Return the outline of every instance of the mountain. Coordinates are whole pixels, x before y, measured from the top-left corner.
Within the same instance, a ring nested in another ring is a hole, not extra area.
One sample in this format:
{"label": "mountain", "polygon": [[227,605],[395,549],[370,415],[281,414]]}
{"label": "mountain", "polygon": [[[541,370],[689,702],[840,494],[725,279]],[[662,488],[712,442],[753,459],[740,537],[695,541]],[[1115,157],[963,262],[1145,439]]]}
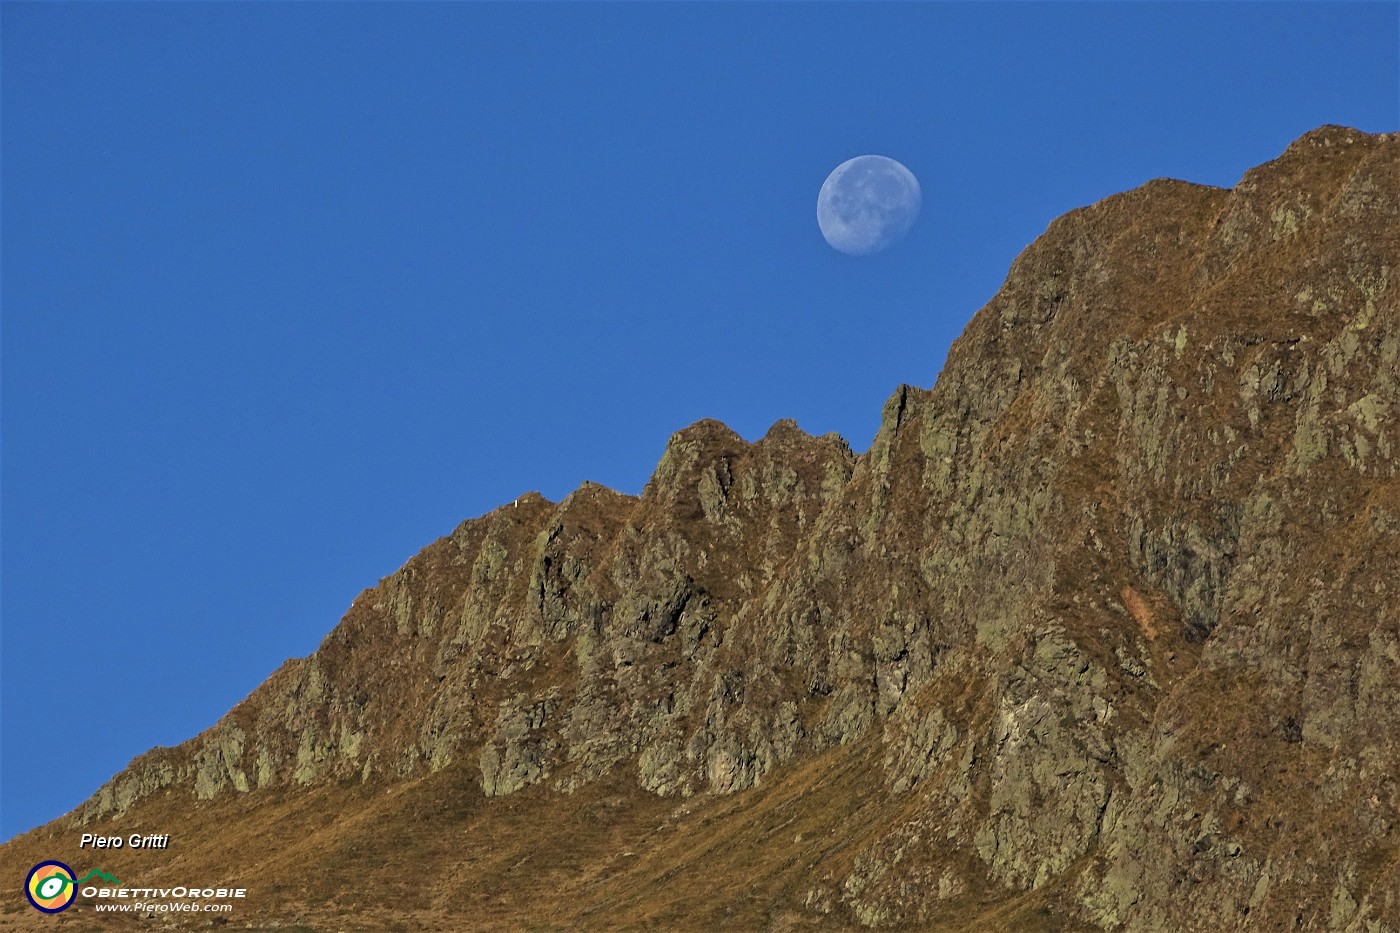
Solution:
{"label": "mountain", "polygon": [[[868,453],[781,421],[752,445],[713,420],[678,431],[639,498],[587,483],[558,504],[534,494],[463,524],[358,598],[313,656],[288,662],[211,728],[179,747],[144,753],[74,812],[3,846],[3,877],[17,878],[42,857],[90,868],[77,834],[170,833],[168,851],[113,850],[97,860],[131,885],[186,879],[247,887],[232,923],[299,923],[313,930],[637,929],[698,930],[1400,930],[1400,136],[1324,126],[1226,190],[1161,179],[1061,217],[1013,263],[1005,284],[954,345],[935,387],[895,390]],[[0,924],[44,926],[48,919],[8,897]],[[62,919],[98,924],[84,898]]]}

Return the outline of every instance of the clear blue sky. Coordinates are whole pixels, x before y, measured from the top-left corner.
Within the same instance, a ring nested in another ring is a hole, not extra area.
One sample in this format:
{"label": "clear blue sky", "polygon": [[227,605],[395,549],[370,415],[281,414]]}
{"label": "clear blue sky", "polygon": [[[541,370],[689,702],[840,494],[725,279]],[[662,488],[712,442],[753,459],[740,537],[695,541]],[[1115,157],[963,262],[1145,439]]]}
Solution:
{"label": "clear blue sky", "polygon": [[[1375,132],[1400,129],[1400,15],[1396,4],[491,5],[3,3],[3,33],[3,727],[0,840],[64,813],[149,746],[178,744],[212,723],[288,657],[310,653],[358,593],[455,525],[533,488],[557,499],[586,479],[638,493],[673,430],[715,416],[752,440],[780,417],[868,446],[883,402],[899,383],[933,384],[952,339],[1001,283],[1012,258],[1059,214],[1162,175],[1225,186],[1312,127],[1335,122]],[[815,195],[832,167],[863,152],[895,157],[921,179],[925,212],[905,241],[876,256],[855,259],[828,248],[815,223]]]}

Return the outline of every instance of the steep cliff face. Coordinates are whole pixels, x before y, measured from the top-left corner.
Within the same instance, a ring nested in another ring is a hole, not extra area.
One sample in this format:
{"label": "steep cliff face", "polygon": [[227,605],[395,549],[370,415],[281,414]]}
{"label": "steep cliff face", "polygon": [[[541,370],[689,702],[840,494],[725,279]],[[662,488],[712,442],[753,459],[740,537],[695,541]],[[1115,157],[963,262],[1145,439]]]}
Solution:
{"label": "steep cliff face", "polygon": [[[155,801],[207,801],[258,817],[258,800],[316,800],[319,787],[462,786],[484,799],[520,796],[563,813],[611,787],[673,831],[703,833],[689,812],[702,806],[754,857],[749,876],[776,879],[750,917],[775,928],[956,925],[974,917],[1007,928],[1400,930],[1400,406],[1400,137],[1327,127],[1308,134],[1228,191],[1162,179],[1061,217],[1013,263],[1004,287],[967,327],[933,390],[898,388],[867,454],[781,421],[753,445],[713,421],[678,431],[640,498],[587,484],[556,505],[534,494],[460,526],[361,597],[312,657],[289,662],[218,724],[181,747],[146,753],[57,827],[118,822]],[[646,912],[588,913],[615,888],[559,885],[554,921],[598,926],[652,923],[683,895],[663,882],[669,851],[655,841],[634,862],[598,876],[637,878]],[[837,813],[821,834],[743,835],[785,805],[804,826],[803,798]],[[481,800],[481,819],[506,819],[506,800]],[[736,914],[687,912],[700,927]],[[720,857],[689,870],[725,872]]]}

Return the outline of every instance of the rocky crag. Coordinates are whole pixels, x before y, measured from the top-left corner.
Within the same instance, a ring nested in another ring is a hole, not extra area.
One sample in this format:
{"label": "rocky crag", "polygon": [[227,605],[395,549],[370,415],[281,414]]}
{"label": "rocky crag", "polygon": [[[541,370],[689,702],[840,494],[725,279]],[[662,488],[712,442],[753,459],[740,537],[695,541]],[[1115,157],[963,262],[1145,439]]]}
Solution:
{"label": "rocky crag", "polygon": [[[1005,285],[958,339],[934,388],[898,388],[867,454],[781,421],[755,444],[708,420],[674,434],[649,485],[636,499],[588,483],[557,504],[533,495],[460,526],[361,596],[312,657],[290,661],[213,727],[180,747],[145,753],[71,815],[6,845],[6,877],[75,840],[77,826],[124,831],[162,819],[191,842],[164,862],[131,861],[154,876],[197,869],[253,880],[258,915],[332,929],[443,928],[1323,930],[1400,932],[1400,139],[1329,126],[1309,133],[1229,190],[1161,179],[1061,217],[1013,263]],[[434,878],[406,903],[403,873],[415,864]]]}

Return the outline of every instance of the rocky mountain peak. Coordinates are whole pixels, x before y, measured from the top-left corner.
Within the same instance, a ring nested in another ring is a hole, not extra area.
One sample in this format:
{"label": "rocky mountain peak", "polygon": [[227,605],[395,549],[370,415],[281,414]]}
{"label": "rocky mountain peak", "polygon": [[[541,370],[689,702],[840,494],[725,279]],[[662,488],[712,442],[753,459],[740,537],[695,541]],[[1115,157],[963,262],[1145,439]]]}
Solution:
{"label": "rocky mountain peak", "polygon": [[[172,819],[193,839],[236,814],[251,841],[286,819],[307,827],[302,862],[251,853],[235,867],[225,845],[183,850],[179,870],[204,860],[266,880],[264,911],[304,896],[320,865],[370,846],[365,826],[386,822],[448,878],[419,918],[473,916],[506,930],[542,914],[564,927],[1038,929],[1400,929],[1400,620],[1394,588],[1400,561],[1400,300],[1400,136],[1323,126],[1227,190],[1162,179],[1062,216],[1014,261],[1001,291],[972,319],[931,390],[901,385],[888,400],[868,453],[781,420],[752,445],[715,420],[677,431],[639,498],[587,483],[555,505],[534,493],[460,526],[360,596],[312,657],[291,661],[200,737],[141,756],[72,815],[6,846],[21,861],[76,828]],[[306,909],[344,926],[359,894]],[[396,884],[388,869],[364,867],[365,899]]]}

